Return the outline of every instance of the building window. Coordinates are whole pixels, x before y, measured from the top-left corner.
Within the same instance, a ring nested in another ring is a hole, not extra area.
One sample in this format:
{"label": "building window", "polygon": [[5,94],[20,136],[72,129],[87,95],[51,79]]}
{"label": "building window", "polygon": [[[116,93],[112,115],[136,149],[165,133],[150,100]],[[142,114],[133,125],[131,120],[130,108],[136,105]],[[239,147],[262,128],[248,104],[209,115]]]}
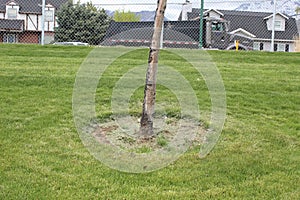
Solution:
{"label": "building window", "polygon": [[278,51],[283,52],[285,51],[285,45],[283,44],[278,44]]}
{"label": "building window", "polygon": [[10,19],[16,19],[17,17],[17,9],[15,8],[8,8],[7,11],[7,18]]}
{"label": "building window", "polygon": [[264,50],[264,44],[262,43],[260,43],[260,49],[261,51]]}
{"label": "building window", "polygon": [[253,50],[260,50],[260,44],[258,42],[254,42],[253,46]]}
{"label": "building window", "polygon": [[281,30],[282,28],[282,22],[277,20],[275,22],[275,30]]}
{"label": "building window", "polygon": [[212,31],[223,31],[224,30],[223,23],[219,22],[212,22]]}
{"label": "building window", "polygon": [[54,17],[54,13],[53,10],[45,10],[45,21],[48,22],[53,22]]}
{"label": "building window", "polygon": [[278,44],[274,44],[274,52],[278,51]]}
{"label": "building window", "polygon": [[289,44],[286,44],[285,47],[285,52],[289,52]]}
{"label": "building window", "polygon": [[5,34],[3,38],[3,42],[6,43],[16,43],[16,35],[14,34]]}

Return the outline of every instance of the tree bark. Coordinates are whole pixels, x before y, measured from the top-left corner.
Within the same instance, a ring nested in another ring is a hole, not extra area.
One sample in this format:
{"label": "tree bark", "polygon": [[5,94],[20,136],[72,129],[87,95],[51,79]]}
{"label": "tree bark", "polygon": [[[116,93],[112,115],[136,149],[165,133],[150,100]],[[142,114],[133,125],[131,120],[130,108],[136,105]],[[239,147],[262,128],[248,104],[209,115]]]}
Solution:
{"label": "tree bark", "polygon": [[146,137],[151,137],[154,135],[153,128],[153,119],[155,103],[156,93],[156,78],[158,62],[158,59],[160,47],[161,36],[165,10],[166,8],[167,0],[158,0],[157,8],[155,18],[154,28],[154,32],[152,38],[152,42],[149,53],[148,63],[148,67],[146,75],[146,80],[144,92],[144,98],[142,116],[140,124],[140,132],[141,136]]}

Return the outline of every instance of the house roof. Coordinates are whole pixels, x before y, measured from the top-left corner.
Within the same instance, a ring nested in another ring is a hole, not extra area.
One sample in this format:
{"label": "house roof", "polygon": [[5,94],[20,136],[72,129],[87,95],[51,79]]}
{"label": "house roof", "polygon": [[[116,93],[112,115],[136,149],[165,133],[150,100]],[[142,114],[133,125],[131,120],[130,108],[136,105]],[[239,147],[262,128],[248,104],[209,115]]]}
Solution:
{"label": "house roof", "polygon": [[[272,13],[260,12],[241,11],[229,10],[217,10],[221,13],[224,14],[223,18],[230,22],[230,26],[229,33],[239,29],[242,29],[256,36],[256,38],[266,39],[270,39],[272,36],[272,31],[269,31],[267,27],[266,20]],[[298,31],[295,18],[287,17],[288,16],[282,15],[286,17],[286,24],[285,31],[275,31],[275,39],[288,40],[293,40],[294,36],[298,34]],[[188,19],[191,20],[199,19],[200,9],[193,8],[192,12],[188,14]]]}
{"label": "house roof", "polygon": [[256,36],[241,28],[234,30],[230,33],[234,34],[240,32],[241,32],[246,35],[253,38],[253,37],[257,37]]}
{"label": "house roof", "polygon": [[[19,12],[22,13],[31,13],[40,14],[42,13],[42,9],[40,5],[42,4],[42,0],[14,0],[14,2],[20,6]],[[66,3],[69,0],[46,0],[46,5],[49,4],[53,5],[56,9],[58,9],[60,8],[62,4]],[[0,0],[0,12],[5,12],[7,3],[11,2],[11,0]]]}
{"label": "house roof", "polygon": [[0,31],[7,31],[7,30],[19,32],[24,30],[24,20],[16,20],[4,19],[0,19]]}
{"label": "house roof", "polygon": [[212,11],[220,15],[220,16],[224,16],[224,14],[219,11],[215,9],[211,9],[204,11],[204,14]]}
{"label": "house roof", "polygon": [[[288,19],[290,18],[285,15],[281,13],[277,12],[276,15],[279,15],[286,19]],[[273,14],[272,14],[268,16],[263,19],[268,19],[273,17]]]}

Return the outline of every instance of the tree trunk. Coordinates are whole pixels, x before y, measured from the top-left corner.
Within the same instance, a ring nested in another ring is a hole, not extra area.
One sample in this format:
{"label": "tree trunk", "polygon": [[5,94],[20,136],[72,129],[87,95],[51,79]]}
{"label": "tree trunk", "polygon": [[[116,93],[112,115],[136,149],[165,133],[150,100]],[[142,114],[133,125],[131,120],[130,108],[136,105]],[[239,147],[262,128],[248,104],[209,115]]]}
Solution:
{"label": "tree trunk", "polygon": [[167,0],[158,0],[157,8],[155,18],[154,31],[152,39],[152,43],[150,48],[148,62],[148,67],[146,76],[146,80],[144,94],[143,110],[140,125],[140,132],[141,136],[146,137],[150,137],[154,135],[153,128],[153,119],[155,102],[156,94],[156,78],[158,62],[162,29],[164,17],[164,13],[166,8]]}

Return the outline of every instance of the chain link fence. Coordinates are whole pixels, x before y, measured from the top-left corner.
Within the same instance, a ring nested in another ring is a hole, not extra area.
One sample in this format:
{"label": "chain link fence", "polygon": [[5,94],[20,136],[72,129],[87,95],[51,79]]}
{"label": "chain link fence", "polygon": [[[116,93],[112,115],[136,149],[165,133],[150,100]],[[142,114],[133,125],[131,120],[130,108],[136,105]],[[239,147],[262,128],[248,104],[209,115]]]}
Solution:
{"label": "chain link fence", "polygon": [[[117,2],[92,0],[92,3],[82,1],[77,3],[65,0],[22,0],[0,0],[0,43],[24,43],[69,45],[140,46],[149,46],[152,38],[154,19],[157,2],[150,2],[145,0],[137,1],[125,1],[121,0]],[[299,24],[300,0],[290,0],[286,1],[266,0],[262,1],[252,0],[248,1],[240,0],[231,0],[227,1],[211,0],[201,1],[173,0],[168,2],[164,23],[161,47],[166,48],[189,48],[196,49],[200,48],[217,49],[242,49],[247,50],[292,52],[299,51],[299,43],[295,41],[299,36]],[[117,10],[122,15],[116,22],[113,16]],[[135,17],[129,16],[133,14]]]}

